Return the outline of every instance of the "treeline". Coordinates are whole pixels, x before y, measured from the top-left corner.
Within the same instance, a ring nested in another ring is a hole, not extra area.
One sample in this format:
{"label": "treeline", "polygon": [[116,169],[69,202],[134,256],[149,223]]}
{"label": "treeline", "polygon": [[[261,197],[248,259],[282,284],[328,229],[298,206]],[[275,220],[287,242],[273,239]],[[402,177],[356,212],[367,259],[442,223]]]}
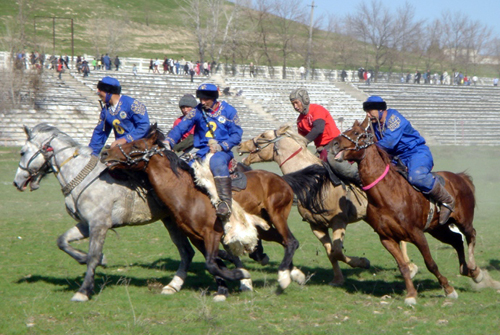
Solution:
{"label": "treeline", "polygon": [[496,64],[496,71],[500,72],[498,61],[500,57],[500,40],[486,23],[472,20],[467,14],[456,11],[445,11],[435,20],[418,20],[415,15],[415,7],[408,2],[399,8],[390,8],[376,0],[361,3],[353,12],[345,17],[324,14],[316,6],[312,26],[312,37],[310,45],[311,6],[304,6],[300,0],[235,0],[230,4],[223,0],[178,0],[188,28],[196,37],[199,61],[206,59],[231,63],[246,61],[269,66],[302,66],[355,69],[361,66],[374,72],[384,71],[404,73],[430,69],[434,71],[455,70],[473,75],[481,64]]}

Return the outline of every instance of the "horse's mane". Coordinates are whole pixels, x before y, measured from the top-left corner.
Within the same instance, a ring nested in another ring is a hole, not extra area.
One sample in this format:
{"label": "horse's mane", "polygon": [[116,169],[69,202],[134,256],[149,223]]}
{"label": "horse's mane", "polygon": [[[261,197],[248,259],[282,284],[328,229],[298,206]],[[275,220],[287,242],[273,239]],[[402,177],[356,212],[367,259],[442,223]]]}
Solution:
{"label": "horse's mane", "polygon": [[[191,167],[183,160],[178,157],[174,152],[169,150],[165,150],[164,153],[167,159],[169,160],[170,166],[175,175],[179,177],[178,170],[179,169],[183,170],[189,173],[194,181],[194,173]],[[165,147],[163,143],[166,137],[164,133],[158,128],[156,128],[156,132],[157,140],[153,143],[163,148]],[[155,132],[150,131],[147,137],[148,139],[155,135]]]}
{"label": "horse's mane", "polygon": [[83,154],[91,154],[91,147],[83,146],[67,134],[56,127],[51,125],[47,123],[40,123],[34,127],[31,131],[29,140],[33,140],[39,135],[44,135],[42,141],[46,139],[51,136],[57,137],[57,139],[66,143],[72,147],[81,147],[81,151],[79,148],[79,152]]}
{"label": "horse's mane", "polygon": [[[299,134],[291,127],[289,127],[285,132],[286,135],[290,137],[294,140],[300,145],[304,148],[306,148],[308,143],[307,139]],[[281,126],[280,129],[284,127],[286,126]]]}

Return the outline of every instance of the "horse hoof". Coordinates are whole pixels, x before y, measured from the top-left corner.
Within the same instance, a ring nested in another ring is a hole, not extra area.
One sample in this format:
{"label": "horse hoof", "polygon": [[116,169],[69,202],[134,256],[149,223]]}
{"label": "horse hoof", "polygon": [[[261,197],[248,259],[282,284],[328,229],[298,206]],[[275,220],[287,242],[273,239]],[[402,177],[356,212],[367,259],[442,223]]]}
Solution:
{"label": "horse hoof", "polygon": [[455,289],[453,289],[453,291],[445,296],[448,298],[457,299],[458,297],[458,295]]}
{"label": "horse hoof", "polygon": [[342,278],[338,280],[336,279],[332,280],[328,285],[332,286],[333,287],[339,287],[344,285],[345,283],[345,282],[344,278]]}
{"label": "horse hoof", "polygon": [[214,302],[222,302],[226,301],[227,297],[224,295],[218,294],[214,296],[213,299]]}
{"label": "horse hoof", "polygon": [[481,270],[479,270],[479,274],[474,278],[473,279],[475,283],[479,283],[483,281],[484,277],[483,271]]}
{"label": "horse hoof", "polygon": [[265,257],[262,258],[264,259],[260,260],[260,264],[263,266],[264,266],[268,264],[270,260],[267,254],[266,253]]}
{"label": "horse hoof", "polygon": [[162,288],[161,294],[168,295],[172,295],[178,292],[175,288],[169,285],[166,286]]}
{"label": "horse hoof", "polygon": [[418,272],[418,266],[416,264],[412,263],[409,264],[410,274],[410,278],[413,279],[416,275]]}
{"label": "horse hoof", "polygon": [[78,292],[72,297],[71,301],[78,302],[85,302],[89,300],[88,296],[83,294],[79,292]]}
{"label": "horse hoof", "polygon": [[278,274],[278,283],[282,290],[286,289],[288,287],[292,280],[290,275],[290,271],[288,270],[284,270],[286,271],[279,271]]}
{"label": "horse hoof", "polygon": [[240,291],[244,292],[253,291],[253,287],[252,280],[250,279],[242,279],[240,282]]}
{"label": "horse hoof", "polygon": [[292,280],[296,282],[300,285],[305,285],[306,281],[306,278],[304,273],[296,267],[295,266],[291,272],[291,276]]}
{"label": "horse hoof", "polygon": [[244,279],[250,279],[251,277],[250,273],[245,269],[238,269],[242,272],[243,278]]}
{"label": "horse hoof", "polygon": [[408,298],[405,299],[405,304],[409,306],[413,306],[417,304],[416,298],[412,297]]}

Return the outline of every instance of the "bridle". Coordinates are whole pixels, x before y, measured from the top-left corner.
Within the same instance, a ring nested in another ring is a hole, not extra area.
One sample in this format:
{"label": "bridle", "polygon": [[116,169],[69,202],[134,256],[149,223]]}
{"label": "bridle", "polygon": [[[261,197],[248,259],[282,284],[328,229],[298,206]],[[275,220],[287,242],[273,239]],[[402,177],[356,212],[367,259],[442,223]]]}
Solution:
{"label": "bridle", "polygon": [[147,165],[151,157],[157,154],[163,156],[163,152],[167,150],[166,148],[161,148],[157,145],[153,145],[149,150],[146,139],[140,139],[144,142],[145,148],[144,150],[135,149],[131,151],[127,154],[123,149],[121,144],[116,145],[127,160],[119,162],[129,166],[137,165],[137,164],[142,161],[146,162],[143,170],[147,169]]}
{"label": "bridle", "polygon": [[[42,170],[44,174],[55,172],[50,164],[50,160],[54,155],[54,150],[50,143],[56,136],[54,135],[47,140],[29,160],[25,167],[21,165],[21,162],[19,162],[19,168],[24,171],[27,171],[31,178],[36,177]],[[36,169],[29,168],[32,163],[40,154],[44,157],[45,161],[40,168]]]}
{"label": "bridle", "polygon": [[[365,132],[360,134],[354,139],[343,133],[339,136],[341,136],[345,138],[351,142],[354,143],[355,147],[353,148],[347,148],[342,150],[350,150],[357,151],[362,150],[367,148],[375,143],[373,133],[370,133],[365,130]],[[363,145],[360,145],[360,141],[362,138],[366,138]]]}
{"label": "bridle", "polygon": [[[257,153],[262,150],[268,146],[272,144],[274,144],[273,149],[273,155],[278,156],[280,156],[278,152],[279,148],[277,144],[284,136],[290,136],[286,134],[278,135],[276,130],[274,130],[275,139],[269,139],[271,140],[263,139],[259,139],[255,140],[255,137],[252,141],[256,149],[250,152],[250,154]],[[288,161],[302,151],[303,147],[301,145],[300,148],[293,153],[287,158],[280,163],[279,166],[280,168]]]}

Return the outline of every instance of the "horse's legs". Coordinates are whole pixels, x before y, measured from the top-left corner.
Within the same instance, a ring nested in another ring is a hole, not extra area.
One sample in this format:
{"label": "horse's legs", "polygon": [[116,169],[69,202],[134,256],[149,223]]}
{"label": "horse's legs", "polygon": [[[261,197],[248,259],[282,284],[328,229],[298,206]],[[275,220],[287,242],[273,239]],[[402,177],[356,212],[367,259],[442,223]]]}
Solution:
{"label": "horse's legs", "polygon": [[68,254],[73,258],[80,264],[86,264],[87,260],[87,253],[72,247],[70,244],[71,242],[81,240],[87,238],[89,235],[89,230],[88,225],[80,222],[68,230],[63,234],[59,236],[57,240],[57,244],[60,249]]}
{"label": "horse's legs", "polygon": [[249,257],[262,265],[267,265],[269,261],[269,257],[268,256],[264,251],[262,244],[262,241],[259,237],[257,245],[255,249],[252,253],[249,254]]}
{"label": "horse's legs", "polygon": [[410,274],[411,278],[415,278],[414,277],[418,272],[418,267],[415,263],[411,262],[407,252],[407,242],[403,241],[401,241],[400,244],[400,248],[403,255],[403,257],[405,261],[408,265],[410,269]]}
{"label": "horse's legs", "polygon": [[178,250],[181,260],[178,268],[176,273],[170,282],[162,290],[161,294],[174,294],[180,290],[187,276],[187,272],[191,263],[195,253],[185,234],[180,230],[173,219],[168,217],[161,220],[168,231],[172,241],[176,246]]}
{"label": "horse's legs", "polygon": [[284,289],[292,282],[291,270],[295,270],[294,275],[297,281],[302,281],[302,285],[305,281],[305,276],[300,280],[300,270],[293,268],[293,257],[296,250],[299,246],[299,243],[290,231],[286,222],[283,224],[280,219],[275,218],[272,227],[266,231],[258,228],[259,237],[267,241],[273,241],[281,244],[284,248],[284,257],[278,268],[278,282],[281,288]]}
{"label": "horse's legs", "polygon": [[432,257],[427,241],[423,232],[419,231],[413,236],[412,241],[417,247],[421,253],[424,259],[427,269],[436,276],[441,286],[444,290],[447,297],[453,298],[457,298],[458,296],[455,290],[449,283],[446,277],[439,272],[438,267]]}
{"label": "horse's legs", "polygon": [[412,280],[410,276],[410,270],[408,265],[405,261],[399,245],[396,241],[380,236],[380,240],[383,246],[389,251],[396,261],[398,265],[400,271],[404,279],[407,291],[407,295],[405,299],[405,304],[412,305],[416,304],[417,292],[413,284]]}
{"label": "horse's legs", "polygon": [[364,257],[351,257],[344,254],[343,249],[343,241],[345,237],[346,223],[343,221],[336,220],[336,221],[331,227],[333,231],[333,243],[332,247],[333,257],[338,260],[343,262],[354,268],[359,268],[370,269],[370,263],[368,259]]}
{"label": "horse's legs", "polygon": [[[244,265],[240,258],[231,254],[232,253],[225,251],[227,250],[218,250],[218,255],[221,259],[226,260],[234,264],[236,268],[243,269],[244,269]],[[249,278],[245,279],[240,280],[240,290],[243,291],[252,291],[253,289],[252,280]],[[262,247],[262,243],[260,239],[259,238],[259,243]]]}
{"label": "horse's legs", "polygon": [[325,226],[317,225],[310,222],[310,227],[313,233],[322,244],[324,247],[328,257],[332,265],[334,274],[334,278],[329,284],[333,286],[340,286],[344,284],[345,280],[343,276],[342,272],[338,263],[338,259],[333,255],[332,248],[332,241],[329,235],[328,228]]}
{"label": "horse's legs", "polygon": [[71,301],[87,301],[92,293],[94,288],[94,281],[95,269],[100,263],[102,256],[103,247],[108,227],[101,223],[89,223],[90,231],[89,251],[87,257],[87,270],[84,279],[84,281],[79,290],[73,297]]}

